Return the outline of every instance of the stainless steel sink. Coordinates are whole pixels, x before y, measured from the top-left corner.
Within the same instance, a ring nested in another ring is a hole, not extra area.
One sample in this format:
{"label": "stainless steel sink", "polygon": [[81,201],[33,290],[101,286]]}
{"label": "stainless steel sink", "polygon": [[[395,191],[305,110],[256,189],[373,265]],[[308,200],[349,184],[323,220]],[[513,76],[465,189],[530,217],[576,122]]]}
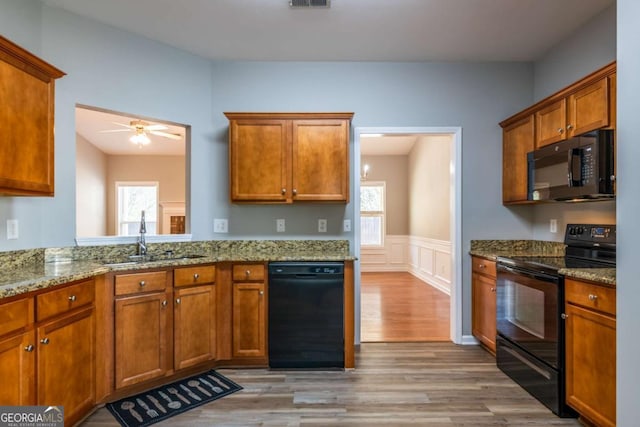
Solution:
{"label": "stainless steel sink", "polygon": [[124,259],[106,262],[104,262],[104,266],[113,267],[131,266],[146,263],[169,261],[187,260],[192,259],[205,258],[206,255],[197,254],[177,255],[170,254],[168,255],[161,255],[157,256],[153,255],[131,255]]}

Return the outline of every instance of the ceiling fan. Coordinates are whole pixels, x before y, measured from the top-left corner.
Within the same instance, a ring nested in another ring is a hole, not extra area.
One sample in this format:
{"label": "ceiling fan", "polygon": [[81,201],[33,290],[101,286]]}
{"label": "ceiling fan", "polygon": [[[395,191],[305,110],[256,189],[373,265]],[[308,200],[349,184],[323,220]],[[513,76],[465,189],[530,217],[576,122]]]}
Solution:
{"label": "ceiling fan", "polygon": [[129,138],[131,142],[140,145],[148,145],[151,141],[147,135],[147,134],[151,134],[175,140],[179,140],[183,137],[179,134],[164,132],[170,127],[159,124],[150,124],[142,120],[132,120],[129,125],[112,121],[113,124],[123,127],[127,129],[120,129],[104,130],[99,132],[105,133],[122,132],[134,132],[134,134]]}

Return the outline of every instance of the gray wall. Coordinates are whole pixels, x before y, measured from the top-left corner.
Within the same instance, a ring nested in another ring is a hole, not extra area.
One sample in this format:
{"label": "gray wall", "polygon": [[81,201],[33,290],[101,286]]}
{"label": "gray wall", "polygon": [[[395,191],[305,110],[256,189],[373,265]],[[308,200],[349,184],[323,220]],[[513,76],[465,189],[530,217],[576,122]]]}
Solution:
{"label": "gray wall", "polygon": [[[544,98],[576,81],[616,59],[616,5],[614,4],[594,18],[565,40],[561,41],[542,58],[534,64],[534,98],[538,100]],[[531,207],[533,214],[533,237],[540,240],[562,241],[567,223],[599,223],[612,224],[616,222],[616,202],[593,202],[586,204],[558,203]],[[550,233],[549,219],[557,219],[558,233]]]}
{"label": "gray wall", "polygon": [[408,164],[408,157],[404,155],[384,156],[361,156],[361,165],[368,164],[371,168],[368,175],[367,181],[385,181],[386,185],[386,235],[406,235],[409,233],[408,222],[408,176],[407,172]]}
{"label": "gray wall", "polygon": [[[470,239],[531,237],[528,214],[501,206],[501,132],[498,122],[532,103],[533,67],[527,63],[377,63],[213,62],[42,4],[34,0],[24,0],[19,7],[14,0],[0,0],[0,25],[4,35],[39,54],[45,59],[68,73],[56,86],[56,196],[52,198],[0,198],[0,224],[8,218],[19,218],[21,226],[20,240],[7,241],[0,226],[0,250],[73,245],[75,235],[75,104],[79,103],[192,125],[190,177],[192,213],[191,226],[194,239],[259,237],[339,237],[353,239],[352,233],[342,234],[340,225],[342,218],[353,218],[355,205],[248,206],[231,205],[228,201],[227,126],[223,111],[355,111],[353,127],[400,126],[461,126],[463,130],[462,177],[462,252],[468,251]],[[463,333],[470,334],[470,259],[463,257]],[[230,218],[228,235],[213,235],[212,219],[222,217]],[[321,236],[316,231],[318,217],[329,219],[329,231]],[[275,234],[275,218],[287,218],[287,233]]]}
{"label": "gray wall", "polygon": [[639,285],[640,269],[637,244],[640,239],[640,229],[637,225],[638,212],[640,212],[640,169],[637,164],[637,160],[640,156],[640,144],[638,144],[638,113],[640,109],[640,82],[638,78],[640,74],[640,40],[637,20],[640,16],[640,3],[636,0],[618,0],[617,52],[618,56],[617,81],[618,87],[618,111],[617,133],[618,177],[617,218],[618,234],[617,287],[617,425],[622,427],[638,425],[640,418],[640,406],[637,401],[640,390],[640,370],[637,362],[640,357],[640,342],[637,337],[640,326],[640,289]]}

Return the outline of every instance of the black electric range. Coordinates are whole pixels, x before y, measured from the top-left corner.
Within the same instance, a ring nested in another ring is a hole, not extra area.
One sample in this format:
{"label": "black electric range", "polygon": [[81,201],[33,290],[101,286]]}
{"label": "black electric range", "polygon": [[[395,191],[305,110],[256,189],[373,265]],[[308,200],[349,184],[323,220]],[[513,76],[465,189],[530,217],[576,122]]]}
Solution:
{"label": "black electric range", "polygon": [[577,415],[565,402],[565,328],[562,315],[564,308],[564,278],[560,270],[568,268],[615,268],[616,250],[616,225],[569,224],[566,229],[564,242],[566,246],[565,256],[556,257],[536,256],[498,257],[497,268],[496,293],[496,357],[498,367],[526,390],[559,416],[570,417]]}

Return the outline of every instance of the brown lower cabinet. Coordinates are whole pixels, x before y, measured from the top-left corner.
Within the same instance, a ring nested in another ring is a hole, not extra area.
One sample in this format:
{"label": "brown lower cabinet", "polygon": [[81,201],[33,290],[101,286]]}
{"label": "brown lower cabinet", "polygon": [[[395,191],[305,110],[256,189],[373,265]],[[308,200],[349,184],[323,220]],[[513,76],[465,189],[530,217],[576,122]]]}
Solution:
{"label": "brown lower cabinet", "polygon": [[232,342],[232,358],[256,358],[263,359],[266,364],[267,352],[266,338],[267,334],[267,320],[265,264],[233,264],[233,292],[232,299],[233,303],[232,322],[233,327]]}
{"label": "brown lower cabinet", "polygon": [[0,390],[0,401],[4,405],[29,405],[64,406],[65,425],[73,425],[89,412],[95,405],[95,312],[93,304],[93,279],[68,285],[62,285],[54,290],[27,297],[0,305],[0,376],[2,383]]}
{"label": "brown lower cabinet", "polygon": [[616,425],[616,332],[615,289],[601,286],[596,284],[567,279],[565,285],[566,369],[566,402],[591,423],[600,427],[612,427]]}
{"label": "brown lower cabinet", "polygon": [[495,355],[496,349],[496,262],[479,257],[472,257],[472,333],[475,338],[479,340],[481,344]]}
{"label": "brown lower cabinet", "polygon": [[216,289],[214,284],[176,289],[174,296],[174,365],[176,370],[186,368],[204,362],[215,359],[216,355]]}

